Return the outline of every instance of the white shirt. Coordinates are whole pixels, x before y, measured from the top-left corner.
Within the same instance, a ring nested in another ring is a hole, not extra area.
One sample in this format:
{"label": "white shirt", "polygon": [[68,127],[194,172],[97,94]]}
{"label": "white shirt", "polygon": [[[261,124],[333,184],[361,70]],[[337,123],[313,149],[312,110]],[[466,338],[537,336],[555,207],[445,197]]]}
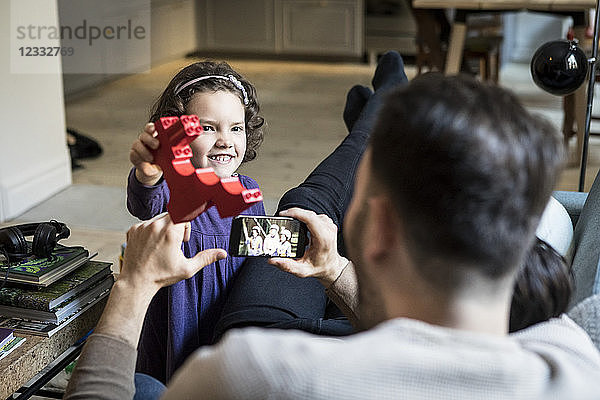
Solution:
{"label": "white shirt", "polygon": [[269,330],[254,328],[231,332],[217,346],[204,348],[194,353],[174,377],[163,399],[205,398],[216,399],[467,399],[574,399],[579,400],[600,398],[600,355],[584,331],[568,317],[564,316],[505,337],[444,328],[409,319],[397,319],[385,322],[371,330],[339,340],[323,339],[301,332]]}

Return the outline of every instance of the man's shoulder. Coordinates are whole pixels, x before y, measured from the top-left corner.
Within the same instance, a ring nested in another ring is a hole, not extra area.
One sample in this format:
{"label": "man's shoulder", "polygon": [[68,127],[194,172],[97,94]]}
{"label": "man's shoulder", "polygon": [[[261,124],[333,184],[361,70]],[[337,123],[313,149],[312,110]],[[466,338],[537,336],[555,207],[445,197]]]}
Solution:
{"label": "man's shoulder", "polygon": [[[577,355],[571,361],[561,356],[548,356],[557,351],[550,346],[539,348],[532,343],[559,340],[545,336],[542,332],[527,332],[529,346],[523,345],[523,341],[513,337],[501,337],[439,327],[408,319],[397,319],[385,322],[370,330],[344,338],[325,338],[298,331],[286,331],[252,328],[230,331],[217,346],[200,349],[186,367],[189,385],[197,385],[198,371],[210,371],[210,376],[203,376],[211,382],[222,382],[228,395],[257,398],[272,396],[279,398],[345,398],[339,387],[348,391],[347,395],[374,398],[385,396],[415,398],[478,398],[491,396],[497,398],[514,398],[515,393],[531,393],[530,398],[541,398],[550,393],[579,393],[586,399],[589,391],[578,388],[585,378],[593,377],[594,373],[587,362],[576,363]],[[560,376],[549,379],[553,370],[560,371]],[[567,329],[572,328],[567,321]]]}
{"label": "man's shoulder", "polygon": [[367,331],[349,336],[338,338],[318,336],[299,331],[288,331],[259,328],[246,328],[229,332],[218,346],[227,351],[235,352],[243,351],[255,358],[270,357],[269,352],[275,353],[279,359],[284,360],[281,351],[288,356],[297,352],[304,358],[326,358],[328,353],[351,351],[355,354],[365,351],[367,358],[375,359],[381,355],[378,350],[400,354],[406,352],[429,352],[433,354],[445,352],[459,354],[463,352],[470,354],[480,353],[477,357],[494,357],[498,354],[511,353],[525,358],[538,356],[539,351],[546,353],[568,353],[577,361],[600,368],[600,355],[584,330],[565,315],[508,336],[503,337],[441,327],[405,318],[400,318],[387,321]]}
{"label": "man's shoulder", "polygon": [[309,363],[313,357],[320,357],[327,353],[334,351],[340,346],[348,345],[346,340],[341,338],[319,336],[296,330],[283,330],[252,327],[230,331],[216,347],[221,347],[223,351],[232,354],[244,353],[247,357],[246,362],[264,364],[266,360],[269,363],[285,364],[290,359],[300,360],[299,355]]}
{"label": "man's shoulder", "polygon": [[[495,336],[444,328],[409,319],[401,318],[387,321],[370,330],[344,338],[324,338],[300,332],[276,331],[257,329],[234,332],[224,344],[237,354],[244,352],[265,373],[266,379],[281,373],[299,377],[309,377],[311,387],[328,390],[319,382],[337,380],[339,384],[348,385],[366,374],[377,374],[382,380],[371,384],[381,387],[384,392],[393,392],[401,387],[414,394],[422,390],[416,386],[412,388],[414,372],[432,382],[447,378],[459,381],[470,374],[473,381],[493,381],[495,390],[508,393],[517,388],[544,396],[548,393],[577,393],[582,398],[589,398],[591,388],[600,389],[600,355],[582,329],[565,315],[534,327],[520,336]],[[558,377],[547,379],[552,370],[560,372]],[[398,381],[398,385],[385,386],[389,379]],[[591,377],[597,384],[586,383]],[[432,393],[423,393],[427,397]]]}
{"label": "man's shoulder", "polygon": [[536,324],[530,327],[511,334],[511,337],[516,340],[524,350],[542,354],[547,358],[557,358],[564,362],[590,366],[600,372],[600,354],[594,345],[591,339],[584,329],[577,324],[567,315],[563,315],[544,322]]}
{"label": "man's shoulder", "polygon": [[[200,388],[206,398],[266,398],[270,396],[277,398],[292,398],[293,386],[297,384],[303,385],[309,382],[301,377],[310,366],[307,361],[312,359],[307,353],[307,349],[313,349],[313,344],[320,341],[318,337],[299,331],[295,331],[255,328],[250,328],[229,331],[218,344],[201,348],[190,356],[173,381],[167,393],[166,399],[186,398]],[[321,339],[326,342],[336,341],[336,339]]]}

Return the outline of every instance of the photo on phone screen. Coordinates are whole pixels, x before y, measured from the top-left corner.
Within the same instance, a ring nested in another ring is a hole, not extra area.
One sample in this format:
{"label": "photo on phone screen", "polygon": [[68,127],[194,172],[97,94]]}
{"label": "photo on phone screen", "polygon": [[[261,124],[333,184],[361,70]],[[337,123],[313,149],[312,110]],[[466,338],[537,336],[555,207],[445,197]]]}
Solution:
{"label": "photo on phone screen", "polygon": [[230,241],[229,253],[233,256],[266,257],[279,257],[298,258],[302,257],[307,241],[307,232],[306,225],[300,221],[287,217],[255,216],[239,216],[233,219]]}

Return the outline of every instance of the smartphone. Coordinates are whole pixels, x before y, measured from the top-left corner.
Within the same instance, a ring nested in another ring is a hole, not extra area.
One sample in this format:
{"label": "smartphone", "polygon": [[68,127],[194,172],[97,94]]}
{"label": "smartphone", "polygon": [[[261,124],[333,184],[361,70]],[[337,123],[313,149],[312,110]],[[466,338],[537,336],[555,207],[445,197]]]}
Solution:
{"label": "smartphone", "polygon": [[303,222],[289,217],[261,216],[242,215],[233,219],[228,253],[232,256],[255,257],[276,257],[301,258],[308,243],[307,228]]}

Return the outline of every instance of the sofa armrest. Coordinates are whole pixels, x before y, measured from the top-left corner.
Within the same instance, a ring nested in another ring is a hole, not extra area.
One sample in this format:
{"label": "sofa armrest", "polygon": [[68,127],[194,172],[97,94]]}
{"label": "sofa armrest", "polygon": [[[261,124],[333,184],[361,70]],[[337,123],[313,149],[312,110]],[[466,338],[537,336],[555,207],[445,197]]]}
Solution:
{"label": "sofa armrest", "polygon": [[554,191],[552,195],[556,200],[560,202],[567,211],[569,215],[574,226],[576,225],[586,200],[589,194],[585,192],[563,191]]}

